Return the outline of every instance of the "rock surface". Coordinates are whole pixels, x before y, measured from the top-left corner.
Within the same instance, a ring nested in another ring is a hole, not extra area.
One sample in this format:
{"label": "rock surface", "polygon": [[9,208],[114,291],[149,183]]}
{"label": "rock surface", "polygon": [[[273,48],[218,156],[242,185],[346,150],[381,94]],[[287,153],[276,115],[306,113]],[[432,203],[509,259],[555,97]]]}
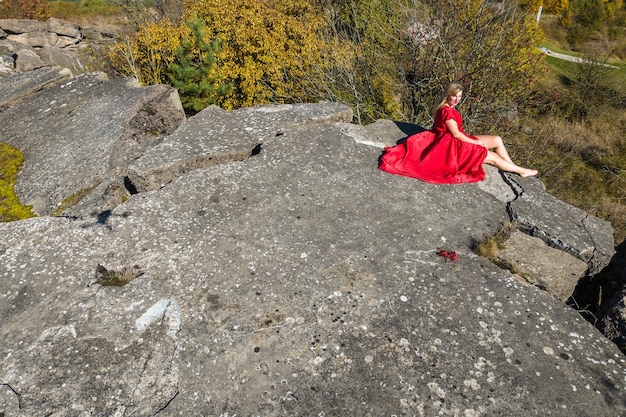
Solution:
{"label": "rock surface", "polygon": [[[109,25],[95,25],[83,28],[77,24],[54,18],[49,18],[46,22],[27,19],[0,19],[0,73],[0,78],[45,67],[61,67],[66,69],[74,76],[86,71],[84,62],[89,60],[80,52],[88,46],[96,50],[103,44],[113,41],[115,36],[119,36],[123,31],[121,27]],[[83,42],[85,39],[89,44]]]}
{"label": "rock surface", "polygon": [[[333,103],[261,106],[229,112],[210,107],[184,122],[170,88],[138,88],[125,80],[105,80],[98,74],[87,74],[29,95],[18,91],[24,83],[0,84],[7,97],[21,97],[0,112],[0,138],[25,151],[26,163],[17,188],[22,199],[38,203],[39,218],[0,224],[0,412],[7,416],[299,415],[306,416],[386,415],[451,416],[609,416],[626,414],[626,360],[618,348],[573,310],[547,292],[473,254],[474,244],[512,220],[563,255],[553,261],[567,263],[574,257],[591,270],[605,267],[613,253],[611,226],[549,196],[536,178],[523,179],[488,168],[487,180],[479,184],[433,185],[384,173],[376,168],[382,148],[420,128],[382,120],[366,127],[352,125],[350,108]],[[86,190],[84,197],[57,217],[46,216],[67,198]],[[435,254],[440,246],[458,253],[456,263]],[[523,256],[526,239],[511,242]],[[34,80],[51,77],[35,71]]]}
{"label": "rock surface", "polygon": [[[95,187],[112,176],[112,172],[123,173],[129,164],[143,154],[147,148],[157,143],[163,135],[173,131],[186,119],[178,96],[174,89],[164,86],[138,88],[134,82],[126,79],[110,80],[102,73],[88,73],[60,84],[62,77],[54,77],[55,71],[42,69],[43,72],[35,74],[34,81],[53,79],[58,84],[26,100],[12,101],[12,105],[3,112],[4,119],[13,122],[0,124],[0,135],[3,141],[22,150],[27,160],[16,187],[22,202],[31,206],[38,215],[48,215],[61,206],[64,201]],[[7,97],[23,97],[21,83],[15,84],[12,77],[0,81],[0,91],[8,91]],[[28,76],[17,74],[17,80]],[[11,95],[11,89],[18,92]]]}
{"label": "rock surface", "polygon": [[521,232],[515,231],[506,242],[505,247],[497,258],[512,270],[532,284],[544,289],[565,303],[574,291],[579,281],[587,274],[588,264],[563,251],[549,246],[539,238],[533,237]]}

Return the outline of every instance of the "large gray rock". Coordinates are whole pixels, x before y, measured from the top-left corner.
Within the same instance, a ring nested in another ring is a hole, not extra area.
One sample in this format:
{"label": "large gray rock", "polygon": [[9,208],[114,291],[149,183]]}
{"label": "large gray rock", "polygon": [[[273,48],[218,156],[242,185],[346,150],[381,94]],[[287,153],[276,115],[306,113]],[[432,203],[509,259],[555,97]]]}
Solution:
{"label": "large gray rock", "polygon": [[80,40],[82,37],[81,27],[77,24],[55,18],[49,18],[46,22],[48,31],[54,33],[61,36],[73,38]]}
{"label": "large gray rock", "polygon": [[98,23],[93,24],[82,29],[83,39],[88,41],[103,42],[113,41],[123,34],[128,30],[124,26],[104,24]]}
{"label": "large gray rock", "polygon": [[[46,67],[24,73],[13,74],[11,77],[0,79],[0,111],[26,100],[36,94],[46,89],[51,88],[71,79],[71,71],[60,67]],[[8,140],[3,138],[4,142]]]}
{"label": "large gray rock", "polygon": [[45,45],[50,45],[54,46],[57,44],[59,37],[57,34],[49,32],[29,32],[21,34],[7,36],[8,40],[25,45],[32,47],[41,47]]}
{"label": "large gray rock", "polygon": [[45,66],[53,67],[60,66],[69,69],[75,75],[84,72],[84,65],[79,58],[76,49],[88,47],[81,43],[83,35],[80,25],[54,18],[50,18],[46,22],[24,19],[0,19],[0,53],[11,53],[17,56],[17,64],[0,61],[0,76],[5,77],[15,72],[27,72]]}
{"label": "large gray rock", "polygon": [[[576,312],[547,293],[472,253],[472,245],[510,221],[511,204],[527,229],[553,236],[556,223],[564,236],[579,229],[579,217],[538,216],[542,203],[554,208],[554,201],[540,197],[540,181],[501,175],[490,168],[485,184],[435,185],[387,174],[377,169],[386,125],[395,137],[401,125],[380,123],[370,128],[346,124],[350,109],[329,102],[315,105],[261,106],[227,113],[211,107],[198,114],[129,163],[127,190],[137,188],[108,209],[88,215],[102,200],[86,198],[80,219],[44,217],[0,225],[0,318],[0,409],[6,416],[81,415],[141,416],[162,415],[207,416],[257,415],[346,416],[410,415],[477,416],[614,416],[626,414],[626,362],[622,353]],[[91,157],[94,143],[77,117],[65,128],[53,116],[75,97],[67,94],[51,104],[51,95],[39,102],[41,119],[29,119],[42,124],[50,117],[52,131],[59,129],[81,150],[54,154],[66,162],[81,154]],[[567,252],[583,254],[590,243],[583,239],[569,239]],[[436,255],[438,246],[458,252],[456,263]],[[76,95],[91,94],[89,83],[65,86]],[[105,100],[125,107],[114,95],[101,94],[100,109],[111,111]],[[51,165],[40,164],[42,175],[61,176]],[[119,172],[115,172],[100,186],[112,190]],[[598,235],[611,234],[607,224],[596,223]],[[39,134],[22,138],[22,145],[38,142]],[[4,110],[0,120],[14,120],[17,114]],[[130,102],[137,92],[121,89]],[[115,82],[103,82],[111,91],[120,88]],[[105,145],[100,151],[101,159],[109,160]],[[149,186],[136,188],[130,178]],[[220,163],[207,163],[212,153]],[[27,148],[27,164],[35,153]]]}
{"label": "large gray rock", "polygon": [[[607,265],[615,253],[612,231],[607,222],[564,202],[545,192],[545,187],[540,182],[528,181],[512,175],[507,175],[508,180],[518,197],[509,203],[508,209],[512,218],[519,223],[521,228],[529,234],[542,239],[551,246],[571,254],[589,264],[588,275],[596,274]],[[553,221],[556,217],[561,221]]]}
{"label": "large gray rock", "polygon": [[41,33],[52,33],[58,35],[80,39],[82,35],[81,29],[79,25],[70,22],[55,18],[50,18],[46,21],[41,21],[29,19],[0,19],[0,29],[10,34]]}
{"label": "large gray rock", "polygon": [[[204,110],[205,117],[193,118],[144,157],[135,162],[129,169],[129,177],[138,191],[146,191],[159,188],[184,173],[194,170],[230,161],[246,159],[259,149],[264,140],[282,135],[285,129],[295,125],[316,123],[330,121],[350,121],[352,117],[351,110],[344,106],[332,103],[328,103],[323,106],[314,107],[286,105],[281,107],[273,106],[258,107],[251,110],[244,109],[232,115],[219,108],[214,106]],[[214,139],[219,136],[219,142]]]}
{"label": "large gray rock", "polygon": [[578,286],[568,302],[572,306],[580,310],[585,317],[602,331],[604,335],[618,345],[626,353],[626,242],[617,247],[617,254],[611,261],[599,274],[587,277],[579,282]]}
{"label": "large gray rock", "polygon": [[49,215],[66,200],[95,187],[120,169],[125,169],[131,161],[141,156],[145,149],[147,140],[158,141],[159,135],[170,133],[184,120],[184,113],[177,94],[172,88],[164,86],[140,88],[128,80],[108,80],[102,73],[92,73],[80,76],[65,83],[46,90],[28,101],[22,101],[5,110],[4,117],[15,122],[3,124],[0,128],[0,135],[4,141],[22,150],[27,160],[17,184],[16,189],[23,202],[33,206],[33,210],[40,215]]}
{"label": "large gray rock", "polygon": [[17,34],[33,32],[44,32],[48,30],[48,26],[46,22],[28,19],[0,19],[0,29],[8,33],[17,33]]}
{"label": "large gray rock", "polygon": [[566,252],[549,246],[542,240],[515,230],[506,241],[505,246],[497,256],[498,260],[522,278],[554,295],[565,303],[573,293],[580,280],[587,275],[588,264]]}
{"label": "large gray rock", "polygon": [[45,46],[36,51],[38,55],[46,66],[58,66],[69,69],[74,76],[78,75],[85,72],[85,67],[80,59],[76,50],[71,49],[67,49],[51,46]]}
{"label": "large gray rock", "polygon": [[30,49],[23,49],[18,51],[16,55],[15,64],[15,69],[19,72],[26,72],[34,70],[40,68],[44,67],[45,65],[41,58],[37,53]]}

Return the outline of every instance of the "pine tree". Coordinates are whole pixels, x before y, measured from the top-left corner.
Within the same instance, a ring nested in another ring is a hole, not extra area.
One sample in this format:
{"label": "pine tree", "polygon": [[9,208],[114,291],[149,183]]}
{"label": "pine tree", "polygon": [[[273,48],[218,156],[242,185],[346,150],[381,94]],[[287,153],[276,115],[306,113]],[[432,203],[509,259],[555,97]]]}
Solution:
{"label": "pine tree", "polygon": [[191,39],[183,39],[182,44],[175,52],[175,62],[169,68],[168,77],[172,85],[177,88],[185,111],[190,115],[194,114],[214,103],[221,97],[229,94],[232,89],[232,83],[221,83],[218,77],[213,70],[217,62],[216,55],[220,48],[220,43],[217,37],[210,42],[205,41],[205,24],[201,19],[195,18],[188,23],[191,33]]}

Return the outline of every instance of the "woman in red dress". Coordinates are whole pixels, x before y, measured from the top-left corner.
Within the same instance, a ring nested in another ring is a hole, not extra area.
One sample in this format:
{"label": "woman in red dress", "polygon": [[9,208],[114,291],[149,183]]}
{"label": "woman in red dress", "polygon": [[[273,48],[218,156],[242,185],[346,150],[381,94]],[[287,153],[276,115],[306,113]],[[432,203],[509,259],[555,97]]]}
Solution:
{"label": "woman in red dress", "polygon": [[496,166],[500,170],[516,173],[523,177],[538,175],[538,171],[517,166],[511,159],[500,136],[490,135],[469,135],[464,132],[462,125],[462,117],[455,107],[461,101],[463,87],[459,84],[453,83],[447,87],[440,103],[434,108],[435,119],[432,129],[411,136],[396,146],[386,148],[379,165],[380,169],[390,173],[416,178],[432,183],[444,184],[482,181],[486,176],[481,164],[486,163]]}

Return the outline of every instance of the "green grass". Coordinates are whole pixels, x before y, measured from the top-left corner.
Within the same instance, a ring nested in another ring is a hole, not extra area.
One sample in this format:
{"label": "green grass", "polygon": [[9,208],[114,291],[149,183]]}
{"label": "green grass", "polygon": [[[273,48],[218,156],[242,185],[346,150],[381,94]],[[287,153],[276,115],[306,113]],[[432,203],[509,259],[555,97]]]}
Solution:
{"label": "green grass", "polygon": [[[590,88],[588,84],[578,84],[586,73],[580,71],[580,64],[546,55],[546,63],[550,70],[542,85],[544,102],[541,113],[527,118],[523,123],[532,127],[533,133],[529,135],[522,135],[516,132],[510,132],[511,141],[516,143],[514,149],[515,159],[540,171],[540,177],[549,192],[564,201],[612,223],[616,245],[626,240],[626,141],[623,136],[623,131],[626,126],[626,111],[623,106],[613,107],[607,98],[600,98],[612,91],[610,99],[623,103],[626,96],[626,62],[614,59],[606,63],[620,67],[600,72],[602,78],[598,81],[603,88]],[[583,57],[581,52],[568,50],[563,29],[552,24],[546,32],[548,39],[542,46],[554,52]],[[594,46],[590,44],[589,49],[593,50]]]}
{"label": "green grass", "polygon": [[576,63],[560,59],[548,56],[546,56],[546,62],[550,70],[549,77],[552,82],[559,82],[559,77],[564,76],[571,77],[576,71],[578,64]]}
{"label": "green grass", "polygon": [[97,186],[95,185],[90,187],[80,190],[68,197],[64,199],[54,211],[53,210],[52,216],[59,216],[67,209],[75,206]]}

